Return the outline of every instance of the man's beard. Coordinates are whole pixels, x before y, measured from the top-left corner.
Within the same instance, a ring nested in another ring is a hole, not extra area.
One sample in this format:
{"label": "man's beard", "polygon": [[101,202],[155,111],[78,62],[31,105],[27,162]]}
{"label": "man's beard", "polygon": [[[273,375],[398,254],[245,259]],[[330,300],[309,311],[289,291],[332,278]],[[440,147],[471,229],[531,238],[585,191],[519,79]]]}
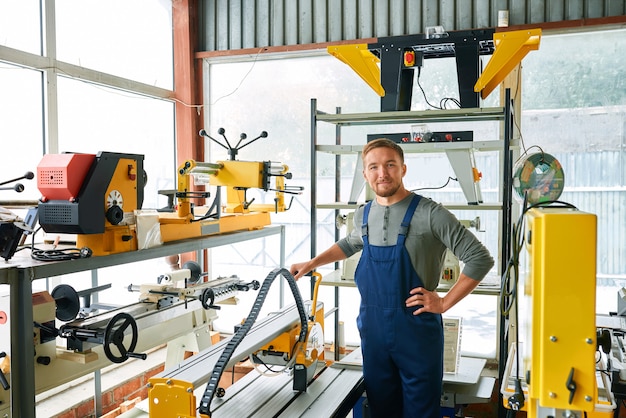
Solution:
{"label": "man's beard", "polygon": [[[400,186],[400,184],[396,184],[392,186],[394,187],[388,188],[384,187],[380,187],[380,185],[374,190],[377,196],[382,197],[388,197],[392,196],[399,190]],[[384,185],[387,186],[387,184]]]}

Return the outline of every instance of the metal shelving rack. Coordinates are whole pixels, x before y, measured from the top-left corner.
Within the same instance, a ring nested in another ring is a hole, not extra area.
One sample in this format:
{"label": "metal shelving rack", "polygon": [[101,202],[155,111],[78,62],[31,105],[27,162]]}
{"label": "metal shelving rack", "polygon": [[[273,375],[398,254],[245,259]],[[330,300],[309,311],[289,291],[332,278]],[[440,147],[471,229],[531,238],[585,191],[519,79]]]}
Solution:
{"label": "metal shelving rack", "polygon": [[11,399],[12,417],[35,418],[35,386],[34,349],[32,337],[33,318],[32,283],[35,280],[84,271],[92,271],[102,268],[163,257],[171,255],[198,251],[276,235],[280,235],[280,265],[284,266],[285,233],[283,225],[266,227],[261,229],[209,236],[166,243],[160,246],[148,249],[111,255],[56,262],[39,262],[23,256],[18,256],[11,260],[11,265],[0,270],[0,284],[8,284],[10,288],[11,361]]}
{"label": "metal shelving rack", "polygon": [[[317,241],[316,237],[317,209],[334,210],[337,216],[340,209],[354,209],[358,204],[341,202],[339,194],[340,186],[340,159],[342,155],[358,153],[362,149],[362,145],[341,145],[341,128],[352,126],[401,124],[418,123],[492,121],[501,122],[501,140],[445,143],[401,144],[405,153],[443,152],[447,149],[473,149],[479,151],[499,151],[501,156],[500,161],[501,184],[500,201],[476,205],[444,205],[450,209],[467,209],[498,210],[500,217],[500,233],[499,276],[505,271],[510,255],[512,195],[511,181],[512,175],[512,141],[514,117],[510,90],[506,88],[504,96],[504,106],[491,108],[469,108],[449,110],[409,111],[397,111],[366,113],[343,114],[338,107],[335,113],[328,113],[317,109],[317,99],[311,99],[311,150],[311,258],[316,255]],[[335,154],[335,203],[317,203],[317,152]],[[324,279],[321,284],[335,286],[335,341],[338,341],[337,331],[339,326],[339,287],[355,287],[354,283],[342,280],[336,269],[328,280]],[[499,374],[501,378],[508,351],[507,318],[498,320],[498,351],[500,366]],[[320,122],[335,124],[335,145],[318,145],[317,124]],[[500,295],[500,288],[482,290],[478,289],[474,293]],[[335,357],[339,359],[339,346],[335,343]],[[335,238],[339,240],[339,232],[335,231]]]}

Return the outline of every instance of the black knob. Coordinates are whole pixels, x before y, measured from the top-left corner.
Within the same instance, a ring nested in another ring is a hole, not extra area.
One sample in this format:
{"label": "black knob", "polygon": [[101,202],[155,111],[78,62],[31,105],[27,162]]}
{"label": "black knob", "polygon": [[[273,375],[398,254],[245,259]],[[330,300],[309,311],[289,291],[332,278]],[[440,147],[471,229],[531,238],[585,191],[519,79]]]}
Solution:
{"label": "black knob", "polygon": [[124,217],[124,213],[122,209],[117,205],[113,205],[107,210],[106,215],[106,219],[113,225],[117,225],[122,221]]}
{"label": "black knob", "polygon": [[38,356],[36,360],[37,363],[39,364],[46,365],[46,366],[50,364],[51,360],[52,359],[48,356]]}

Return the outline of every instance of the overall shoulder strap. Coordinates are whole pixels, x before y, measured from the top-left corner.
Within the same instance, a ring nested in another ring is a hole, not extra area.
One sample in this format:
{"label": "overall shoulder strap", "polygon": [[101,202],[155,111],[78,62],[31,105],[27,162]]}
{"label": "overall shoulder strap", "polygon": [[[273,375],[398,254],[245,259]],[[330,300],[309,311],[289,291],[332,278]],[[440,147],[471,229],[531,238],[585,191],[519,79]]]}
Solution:
{"label": "overall shoulder strap", "polygon": [[363,236],[367,236],[368,234],[368,224],[367,226],[368,221],[369,213],[372,202],[373,201],[369,201],[365,206],[364,209],[363,218],[361,228],[361,235]]}
{"label": "overall shoulder strap", "polygon": [[407,234],[410,223],[414,213],[421,199],[421,195],[414,194],[414,195],[408,207],[400,227],[399,234],[404,236]]}

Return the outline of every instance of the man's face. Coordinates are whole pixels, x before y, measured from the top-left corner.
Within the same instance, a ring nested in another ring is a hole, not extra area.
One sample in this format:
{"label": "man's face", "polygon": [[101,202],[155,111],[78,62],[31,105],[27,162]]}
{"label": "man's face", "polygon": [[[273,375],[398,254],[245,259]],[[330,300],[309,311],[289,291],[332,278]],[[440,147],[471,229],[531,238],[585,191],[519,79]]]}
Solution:
{"label": "man's face", "polygon": [[396,152],[389,148],[383,147],[375,148],[368,152],[364,159],[364,177],[377,196],[384,197],[391,197],[398,191],[402,184],[402,180],[406,172],[406,165],[401,162],[400,157]]}

